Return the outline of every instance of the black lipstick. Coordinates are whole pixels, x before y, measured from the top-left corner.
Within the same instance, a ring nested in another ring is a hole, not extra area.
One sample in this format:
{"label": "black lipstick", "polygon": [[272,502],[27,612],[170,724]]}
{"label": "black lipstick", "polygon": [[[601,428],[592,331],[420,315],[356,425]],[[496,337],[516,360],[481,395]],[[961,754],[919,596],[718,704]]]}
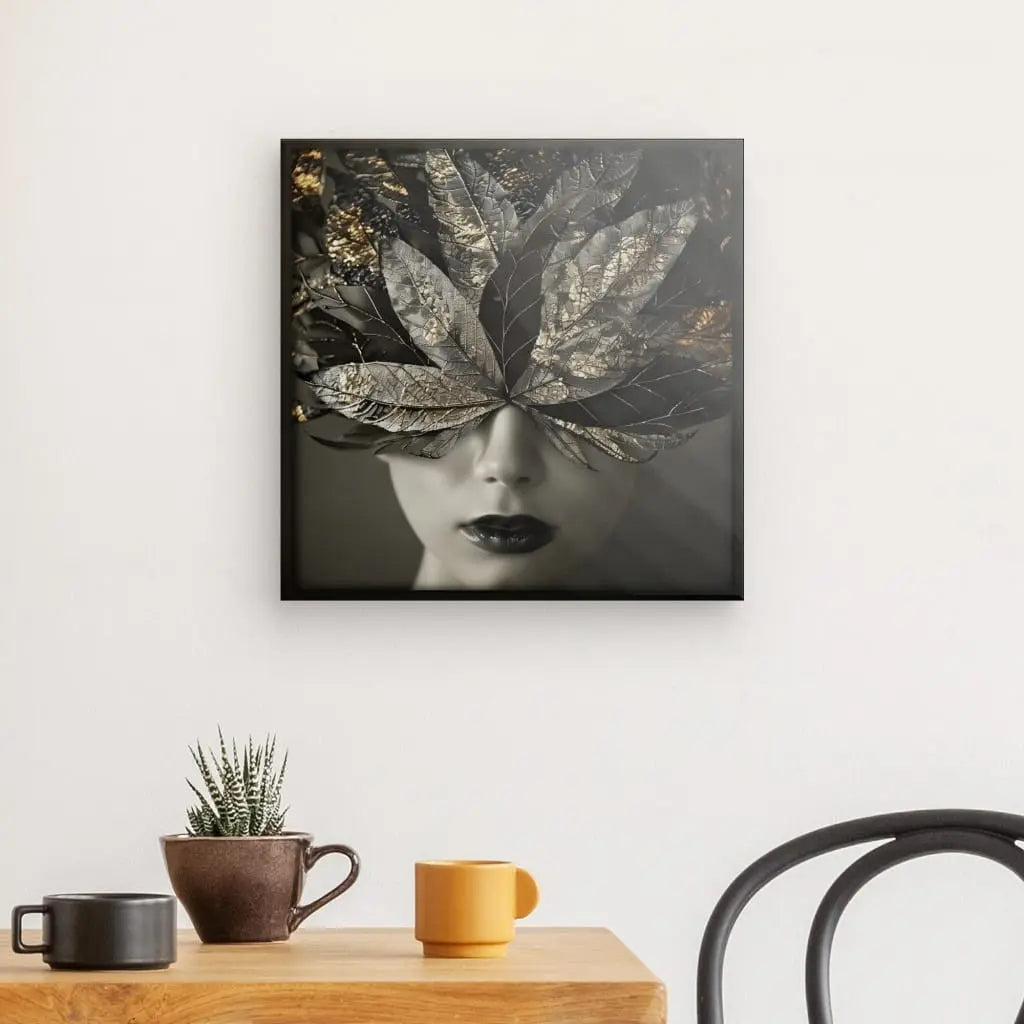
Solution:
{"label": "black lipstick", "polygon": [[557,528],[546,522],[529,515],[502,516],[498,515],[485,515],[460,526],[461,533],[477,547],[494,554],[525,554],[535,551],[549,543],[554,537]]}

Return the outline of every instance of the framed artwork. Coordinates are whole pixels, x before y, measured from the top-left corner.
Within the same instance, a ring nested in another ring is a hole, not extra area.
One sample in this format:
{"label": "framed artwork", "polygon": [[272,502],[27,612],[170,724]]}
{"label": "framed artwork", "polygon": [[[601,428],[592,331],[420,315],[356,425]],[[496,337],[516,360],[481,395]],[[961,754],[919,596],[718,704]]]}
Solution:
{"label": "framed artwork", "polygon": [[374,598],[660,598],[741,599],[743,592],[742,364],[743,183],[742,140],[306,140],[282,142],[282,596],[287,599]]}

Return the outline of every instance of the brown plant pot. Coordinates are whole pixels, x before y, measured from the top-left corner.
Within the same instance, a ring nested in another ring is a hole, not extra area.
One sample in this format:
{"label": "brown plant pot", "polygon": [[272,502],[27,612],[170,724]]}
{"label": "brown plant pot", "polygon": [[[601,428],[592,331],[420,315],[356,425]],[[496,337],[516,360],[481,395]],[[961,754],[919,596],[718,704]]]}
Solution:
{"label": "brown plant pot", "polygon": [[[306,917],[350,888],[359,874],[359,857],[349,847],[338,844],[313,847],[313,837],[306,833],[285,833],[274,836],[248,837],[195,837],[171,834],[160,839],[172,887],[184,907],[202,942],[210,943],[285,941]],[[350,859],[351,869],[343,882],[305,907],[299,904],[306,873],[321,857],[329,853],[341,853]]]}

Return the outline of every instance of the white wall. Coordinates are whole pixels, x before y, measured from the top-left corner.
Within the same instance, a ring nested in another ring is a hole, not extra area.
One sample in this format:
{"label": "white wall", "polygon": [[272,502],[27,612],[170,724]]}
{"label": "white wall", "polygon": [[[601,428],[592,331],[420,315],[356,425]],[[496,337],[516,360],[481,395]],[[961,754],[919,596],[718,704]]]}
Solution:
{"label": "white wall", "polygon": [[[0,422],[3,607],[0,637],[0,907],[69,888],[167,888],[156,836],[182,827],[188,742],[220,722],[236,733],[274,728],[292,747],[291,823],[360,849],[366,868],[358,887],[315,919],[319,925],[408,923],[413,860],[422,856],[503,856],[529,865],[544,888],[537,924],[610,924],[669,984],[673,1024],[691,1021],[697,942],[715,898],[736,872],[774,843],[835,819],[909,806],[960,805],[1019,810],[1024,802],[1019,616],[1024,578],[1020,295],[1023,155],[1010,91],[1020,85],[1009,6],[794,0],[686,3],[256,2],[4,1],[0,7],[3,79]],[[744,136],[747,141],[747,601],[741,605],[280,604],[277,599],[278,523],[278,140],[280,136]],[[837,1021],[1008,1021],[1020,997],[1022,886],[994,865],[943,857],[895,871],[857,901],[839,933],[835,978]],[[806,924],[836,865],[820,864],[777,884],[740,925],[729,967],[729,1023],[801,1019],[801,956]]]}

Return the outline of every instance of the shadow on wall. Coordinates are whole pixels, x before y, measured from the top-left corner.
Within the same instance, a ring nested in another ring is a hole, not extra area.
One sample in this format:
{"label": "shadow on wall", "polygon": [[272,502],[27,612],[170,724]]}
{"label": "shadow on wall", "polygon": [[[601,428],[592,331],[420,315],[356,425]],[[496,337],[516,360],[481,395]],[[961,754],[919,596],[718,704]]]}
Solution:
{"label": "shadow on wall", "polygon": [[[624,590],[728,590],[731,584],[731,537],[730,421],[726,419],[705,425],[687,445],[661,454],[645,467],[630,514],[613,535],[599,563],[590,568],[595,587]],[[408,525],[394,497],[386,465],[368,453],[338,451],[320,445],[296,429],[295,527],[299,543],[297,563],[303,587],[410,587],[423,551]]]}

